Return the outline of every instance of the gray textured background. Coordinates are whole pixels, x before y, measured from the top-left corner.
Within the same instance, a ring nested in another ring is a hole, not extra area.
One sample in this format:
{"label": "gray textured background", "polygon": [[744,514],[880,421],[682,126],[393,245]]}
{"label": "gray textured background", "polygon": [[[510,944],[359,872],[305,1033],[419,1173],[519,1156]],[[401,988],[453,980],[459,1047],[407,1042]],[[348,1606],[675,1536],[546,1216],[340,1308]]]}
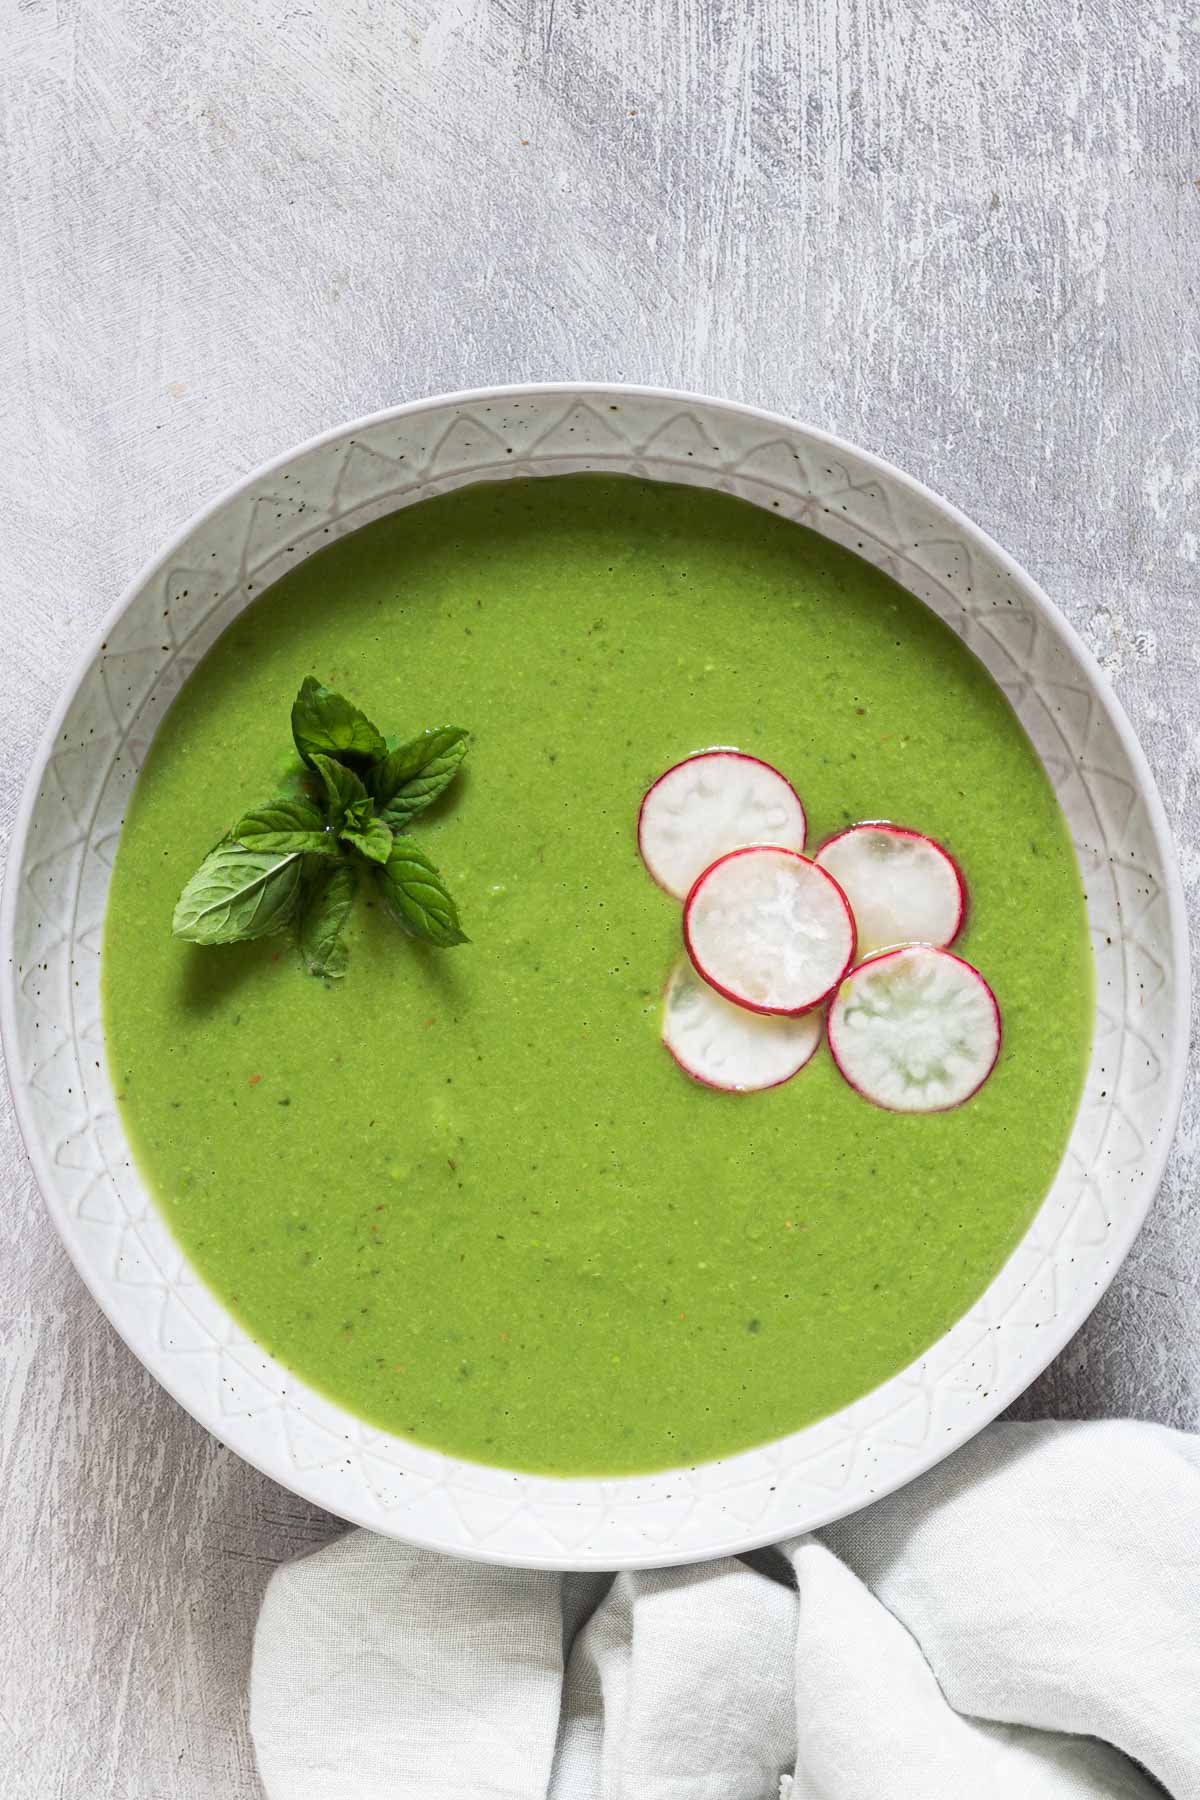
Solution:
{"label": "gray textured background", "polygon": [[[0,817],[7,833],[38,735],[84,641],[137,567],[199,504],[261,460],[338,420],[441,389],[524,378],[614,377],[692,387],[766,404],[848,436],[918,474],[977,518],[1043,582],[1109,670],[1147,749],[1175,828],[1192,903],[1200,886],[1199,546],[1200,12],[1165,0],[441,0],[2,0],[0,27]],[[251,1623],[269,1568],[337,1527],[218,1448],[136,1365],[84,1293],[42,1215],[5,1101],[0,1111],[3,1360],[0,1453],[0,1789],[8,1800],[236,1800],[258,1795],[242,1712]],[[1162,1195],[1124,1271],[1086,1329],[1020,1406],[1023,1416],[1129,1414],[1200,1428],[1200,1293],[1197,1286],[1197,1096],[1193,1089]]]}

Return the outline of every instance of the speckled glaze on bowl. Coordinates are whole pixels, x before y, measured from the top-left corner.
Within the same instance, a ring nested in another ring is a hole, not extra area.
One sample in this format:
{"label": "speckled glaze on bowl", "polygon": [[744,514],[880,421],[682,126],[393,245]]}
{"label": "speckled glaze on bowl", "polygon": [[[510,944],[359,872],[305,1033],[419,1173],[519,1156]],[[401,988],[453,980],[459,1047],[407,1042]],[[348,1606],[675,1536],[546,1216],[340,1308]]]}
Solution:
{"label": "speckled glaze on bowl", "polygon": [[[466,1556],[529,1566],[610,1568],[682,1562],[737,1551],[828,1522],[911,1479],[974,1434],[1040,1371],[1084,1320],[1128,1249],[1156,1191],[1180,1104],[1186,1042],[1187,953],[1182,892],[1160,803],[1134,734],[1095,663],[1040,589],[975,526],[914,480],[847,443],[751,408],[680,393],[593,384],[495,389],[409,404],[326,434],[241,481],[190,525],[132,585],[85,656],[43,743],[16,823],[0,928],[6,964],[0,1010],[10,1080],[29,1153],[51,1214],[85,1282],[138,1357],[198,1420],[263,1472],[332,1511],[372,1529]],[[325,544],[380,516],[469,482],[585,470],[615,471],[715,488],[812,526],[894,576],[947,621],[993,673],[1038,749],[1071,827],[1085,886],[1097,975],[1097,1028],[1084,1100],[1054,1185],[1022,1242],[979,1301],[925,1356],[844,1410],[791,1436],[719,1461],[633,1479],[543,1479],[460,1461],[374,1429],[297,1382],[249,1339],[186,1262],[134,1168],[108,1079],[100,1021],[100,943],[109,874],[129,792],[166,708],[215,637],[270,582]]]}

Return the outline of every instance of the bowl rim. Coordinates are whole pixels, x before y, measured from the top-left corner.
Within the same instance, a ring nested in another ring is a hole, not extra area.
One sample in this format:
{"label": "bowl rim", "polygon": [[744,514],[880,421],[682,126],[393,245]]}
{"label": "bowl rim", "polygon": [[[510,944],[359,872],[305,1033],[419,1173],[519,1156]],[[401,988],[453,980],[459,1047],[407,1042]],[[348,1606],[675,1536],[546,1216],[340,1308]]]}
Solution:
{"label": "bowl rim", "polygon": [[[554,380],[475,387],[405,401],[329,427],[244,472],[191,515],[137,571],[76,656],[36,747],[13,821],[0,904],[0,955],[5,965],[0,987],[0,1042],[14,1115],[44,1205],[80,1278],[108,1321],[141,1364],[144,1360],[106,1307],[72,1241],[60,1228],[54,1183],[25,1082],[14,1077],[17,1041],[15,939],[20,873],[24,867],[30,826],[47,766],[76,693],[107,639],[146,585],[167,566],[197,529],[297,459],[379,426],[447,408],[559,395],[624,397],[720,410],[786,434],[798,432],[833,455],[849,456],[928,503],[1015,582],[1065,642],[1084,673],[1130,765],[1161,866],[1175,976],[1175,1018],[1164,1048],[1169,1064],[1161,1129],[1143,1165],[1139,1199],[1114,1231],[1110,1254],[1086,1310],[1068,1309],[1055,1317],[1018,1373],[995,1388],[977,1418],[957,1427],[949,1450],[930,1445],[898,1474],[881,1479],[868,1496],[848,1507],[831,1494],[828,1511],[802,1527],[814,1530],[894,1492],[964,1446],[1022,1393],[1082,1327],[1119,1270],[1155,1199],[1173,1145],[1188,1073],[1191,962],[1185,895],[1167,815],[1145,753],[1106,673],[1073,626],[1040,585],[990,534],[928,484],[851,440],[771,409],[694,390],[612,380]],[[731,1535],[707,1551],[666,1551],[577,1561],[511,1552],[405,1532],[404,1540],[422,1548],[503,1566],[558,1569],[663,1567],[734,1555],[780,1540],[777,1529]],[[276,1470],[240,1446],[236,1453],[261,1473],[328,1510],[328,1501],[300,1481],[284,1483]],[[168,1369],[155,1366],[151,1375],[204,1429],[221,1438],[179,1393]],[[379,1529],[349,1510],[338,1515],[371,1530]]]}

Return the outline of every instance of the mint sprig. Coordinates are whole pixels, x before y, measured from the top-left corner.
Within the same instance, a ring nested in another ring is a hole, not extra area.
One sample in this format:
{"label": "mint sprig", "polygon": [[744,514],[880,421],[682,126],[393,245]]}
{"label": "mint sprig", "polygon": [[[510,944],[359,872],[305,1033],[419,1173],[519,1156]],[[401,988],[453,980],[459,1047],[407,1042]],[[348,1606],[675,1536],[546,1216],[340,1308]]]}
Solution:
{"label": "mint sprig", "polygon": [[376,881],[386,910],[408,934],[445,948],[465,941],[455,903],[436,868],[405,830],[448,787],[457,774],[469,744],[461,727],[439,726],[392,748],[368,717],[342,695],[309,676],[302,685],[292,710],[292,736],[305,768],[303,793],[281,795],[243,814],[184,886],[171,924],[175,935],[203,945],[223,944],[292,929],[306,970],[329,981],[344,976],[347,960],[344,932],[363,871]]}

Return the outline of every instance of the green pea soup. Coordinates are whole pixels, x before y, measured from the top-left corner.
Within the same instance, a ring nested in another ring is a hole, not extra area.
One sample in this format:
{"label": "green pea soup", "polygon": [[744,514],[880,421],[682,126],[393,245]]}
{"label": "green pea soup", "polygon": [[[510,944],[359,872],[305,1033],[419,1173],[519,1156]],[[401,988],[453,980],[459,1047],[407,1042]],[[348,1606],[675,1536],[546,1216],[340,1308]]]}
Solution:
{"label": "green pea soup", "polygon": [[[106,1048],[125,1127],[142,1175],[192,1264],[256,1341],[299,1377],[371,1423],[469,1460],[566,1475],[632,1473],[720,1457],[794,1431],[858,1398],[923,1352],[976,1300],[1023,1234],[1056,1174],[1080,1096],[1092,1024],[1092,972],[1080,879],[1062,813],[1032,747],[987,671],[936,616],[882,573],[813,532],[715,492],[591,474],[474,486],[394,514],[311,557],[247,608],[202,661],[161,724],[131,801],[113,872],[103,954]],[[991,982],[1003,1014],[1004,1042],[994,1075],[965,1106],[937,1116],[898,1116],[869,1106],[841,1080],[825,1046],[792,1082],[755,1096],[718,1093],[687,1080],[659,1042],[662,983],[680,948],[680,907],[649,880],[635,848],[637,805],[650,781],[683,755],[708,744],[736,744],[782,769],[803,797],[812,846],[852,820],[889,818],[929,833],[958,859],[970,892],[968,923],[955,948]],[[171,937],[171,912],[184,881],[241,810],[271,795],[295,768],[287,715],[306,674],[344,691],[389,733],[455,721],[473,733],[460,781],[411,827],[457,897],[470,944],[443,952],[404,937],[364,883],[349,929],[350,970],[339,984],[309,978],[285,937],[207,949]]]}

